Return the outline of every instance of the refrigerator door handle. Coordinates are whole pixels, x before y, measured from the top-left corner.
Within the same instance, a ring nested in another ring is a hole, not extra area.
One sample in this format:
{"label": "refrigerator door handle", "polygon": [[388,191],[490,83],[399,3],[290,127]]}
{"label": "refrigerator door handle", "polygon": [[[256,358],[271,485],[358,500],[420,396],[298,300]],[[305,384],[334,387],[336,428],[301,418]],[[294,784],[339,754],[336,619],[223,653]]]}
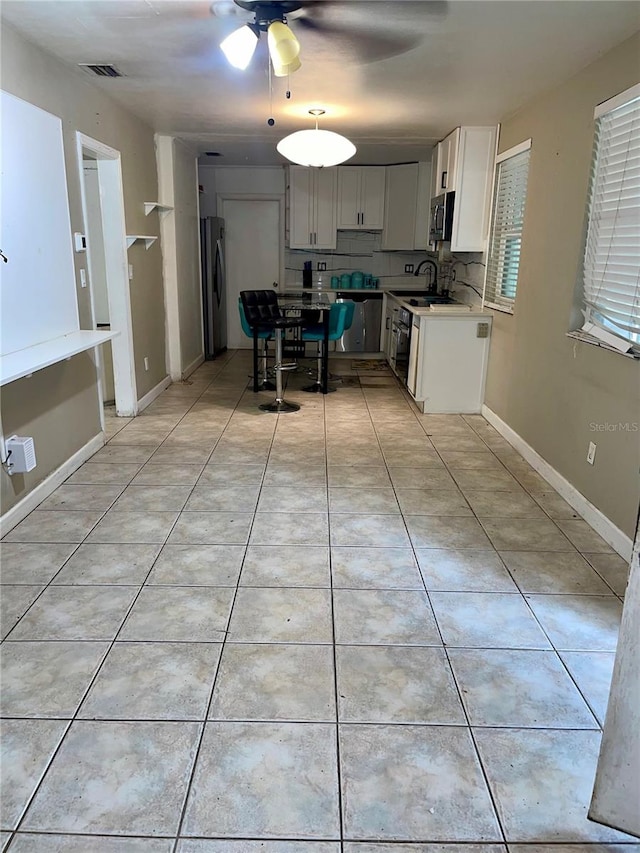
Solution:
{"label": "refrigerator door handle", "polygon": [[[224,255],[222,245],[222,241],[219,237],[216,241],[214,276],[214,290],[216,297],[218,307],[220,306],[222,295],[222,289],[221,285],[225,278]],[[220,272],[220,278],[218,275],[218,268]]]}

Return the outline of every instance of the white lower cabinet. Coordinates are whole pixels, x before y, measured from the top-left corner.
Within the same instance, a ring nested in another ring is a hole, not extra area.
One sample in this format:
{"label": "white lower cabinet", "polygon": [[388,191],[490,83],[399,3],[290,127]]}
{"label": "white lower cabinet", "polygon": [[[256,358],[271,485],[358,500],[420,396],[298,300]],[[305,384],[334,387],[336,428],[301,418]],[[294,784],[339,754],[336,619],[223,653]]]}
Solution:
{"label": "white lower cabinet", "polygon": [[392,298],[385,294],[383,298],[383,325],[381,331],[381,351],[385,353],[388,362],[390,362],[391,356],[392,323],[394,310],[398,308],[397,302]]}
{"label": "white lower cabinet", "polygon": [[413,315],[410,342],[407,382],[407,387],[410,393],[415,397],[418,385],[418,368],[419,364],[418,360],[419,354],[420,328],[420,319],[417,315]]}
{"label": "white lower cabinet", "polygon": [[489,314],[470,313],[469,316],[452,315],[428,316],[413,315],[413,324],[409,364],[408,389],[420,409],[426,413],[479,413],[483,403],[492,318]]}

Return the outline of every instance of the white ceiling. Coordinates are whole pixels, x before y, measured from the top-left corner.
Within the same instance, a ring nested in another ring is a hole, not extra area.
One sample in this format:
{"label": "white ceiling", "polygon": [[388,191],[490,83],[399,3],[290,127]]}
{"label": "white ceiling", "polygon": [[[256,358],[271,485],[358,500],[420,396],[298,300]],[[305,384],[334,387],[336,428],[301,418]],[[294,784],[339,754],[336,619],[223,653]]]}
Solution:
{"label": "white ceiling", "polygon": [[[640,3],[633,0],[510,0],[450,0],[446,3],[396,0],[327,0],[315,3],[313,17],[329,29],[329,34],[305,29],[293,14],[288,20],[301,42],[302,69],[291,77],[291,99],[285,99],[286,81],[274,78],[273,105],[269,103],[266,44],[264,35],[248,71],[242,72],[228,66],[218,43],[245,19],[231,14],[211,14],[211,0],[2,0],[1,17],[35,43],[74,67],[80,62],[114,63],[126,77],[93,82],[161,132],[191,140],[202,151],[219,151],[223,156],[208,161],[219,165],[267,165],[285,162],[275,151],[275,143],[286,133],[312,125],[306,111],[313,106],[327,109],[323,126],[349,136],[359,148],[353,163],[407,162],[423,158],[433,144],[459,124],[493,124],[536,94],[570,76],[640,28]],[[381,49],[380,41],[390,37],[397,42],[393,51]],[[221,13],[233,10],[229,0],[215,0]],[[270,114],[277,120],[274,128],[266,126]]]}

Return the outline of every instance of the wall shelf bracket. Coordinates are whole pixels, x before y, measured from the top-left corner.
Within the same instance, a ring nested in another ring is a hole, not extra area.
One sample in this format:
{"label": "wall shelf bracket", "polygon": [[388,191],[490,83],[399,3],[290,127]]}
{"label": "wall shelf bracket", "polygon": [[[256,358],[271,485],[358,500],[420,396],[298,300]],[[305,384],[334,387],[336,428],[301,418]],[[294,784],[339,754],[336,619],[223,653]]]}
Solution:
{"label": "wall shelf bracket", "polygon": [[157,236],[151,235],[126,235],[127,250],[136,242],[139,241],[143,241],[145,245],[145,249],[148,250],[153,243],[158,239]]}
{"label": "wall shelf bracket", "polygon": [[144,206],[145,216],[147,216],[155,209],[157,209],[159,213],[166,213],[175,209],[171,206],[162,204],[162,203],[154,201],[155,202],[144,202]]}

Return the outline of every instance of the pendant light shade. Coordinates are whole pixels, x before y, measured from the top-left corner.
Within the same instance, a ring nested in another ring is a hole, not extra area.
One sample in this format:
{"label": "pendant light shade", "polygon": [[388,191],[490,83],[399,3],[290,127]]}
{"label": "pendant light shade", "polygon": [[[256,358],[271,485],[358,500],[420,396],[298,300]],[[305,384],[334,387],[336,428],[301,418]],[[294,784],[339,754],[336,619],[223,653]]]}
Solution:
{"label": "pendant light shade", "polygon": [[272,56],[272,64],[274,76],[279,77],[286,77],[299,69],[302,64],[299,57],[295,57],[291,63],[283,65],[275,61]]}
{"label": "pendant light shade", "polygon": [[276,146],[279,153],[292,162],[300,165],[312,167],[327,167],[337,165],[353,157],[357,150],[355,145],[347,138],[337,133],[318,129],[317,124],[318,116],[324,114],[324,110],[310,110],[309,112],[316,117],[316,128],[298,131],[283,138]]}
{"label": "pendant light shade", "polygon": [[232,32],[228,37],[224,39],[220,46],[230,64],[235,67],[241,70],[245,70],[249,64],[255,51],[258,41],[258,34],[252,26],[246,25]]}
{"label": "pendant light shade", "polygon": [[267,34],[269,53],[274,65],[287,66],[291,65],[298,56],[300,52],[300,45],[297,39],[289,27],[281,21],[275,21],[270,24]]}

